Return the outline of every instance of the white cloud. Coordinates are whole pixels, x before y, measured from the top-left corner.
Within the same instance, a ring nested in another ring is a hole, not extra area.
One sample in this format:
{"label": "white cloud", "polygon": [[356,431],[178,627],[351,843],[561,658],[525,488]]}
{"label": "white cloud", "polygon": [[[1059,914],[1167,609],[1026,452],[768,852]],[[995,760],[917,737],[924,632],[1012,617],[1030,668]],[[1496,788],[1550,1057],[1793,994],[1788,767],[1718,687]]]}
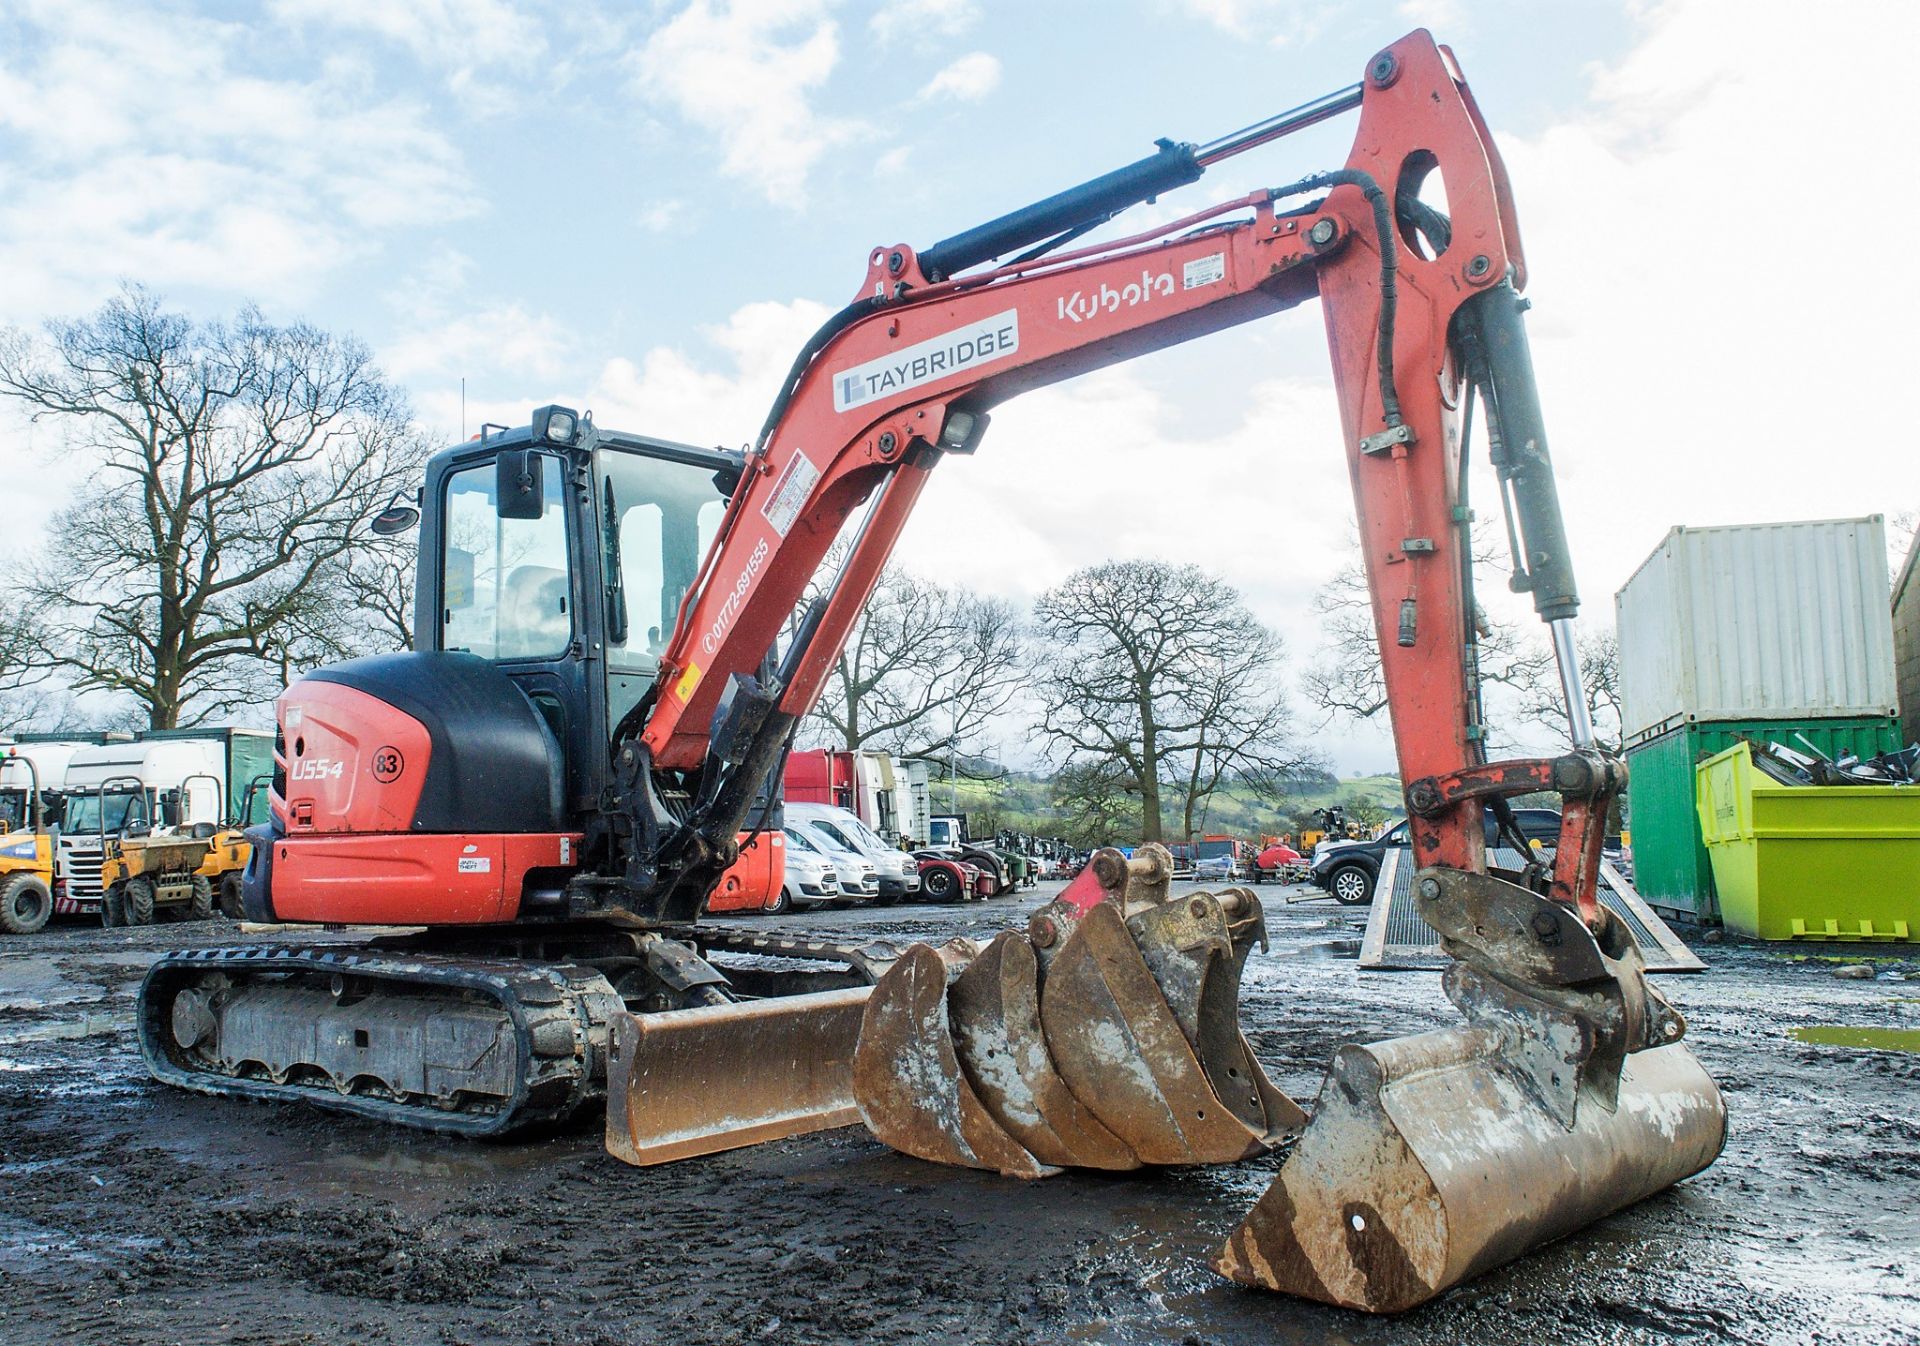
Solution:
{"label": "white cloud", "polygon": [[1307,41],[1317,34],[1330,16],[1326,6],[1302,0],[1175,0],[1179,8],[1235,37],[1248,40],[1263,39],[1277,46]]}
{"label": "white cloud", "polygon": [[668,231],[686,214],[686,203],[678,199],[671,199],[648,206],[635,218],[638,225],[649,232],[660,233]]}
{"label": "white cloud", "polygon": [[934,39],[956,37],[972,27],[981,14],[977,0],[889,0],[869,20],[870,30],[883,45],[903,41],[924,43]]}
{"label": "white cloud", "polygon": [[1531,277],[1533,347],[1589,620],[1609,621],[1612,594],[1671,526],[1844,516],[1911,508],[1920,491],[1911,445],[1886,427],[1892,412],[1883,395],[1911,379],[1911,315],[1920,305],[1920,282],[1883,223],[1913,218],[1920,209],[1920,185],[1888,164],[1889,139],[1860,129],[1912,125],[1911,98],[1898,82],[1860,77],[1920,39],[1920,9],[1906,3],[1859,4],[1812,39],[1791,24],[1747,22],[1745,6],[1702,0],[1645,10],[1642,36],[1626,58],[1595,73],[1589,110],[1533,137],[1501,139],[1518,202]]}
{"label": "white cloud", "polygon": [[811,98],[826,82],[840,58],[836,24],[826,17],[825,0],[695,0],[654,33],[631,58],[632,88],[642,98],[665,104],[721,142],[723,174],[753,183],[772,203],[802,206],[809,172],[830,149],[864,133],[860,123],[819,113]]}
{"label": "white cloud", "polygon": [[921,91],[919,97],[925,101],[944,97],[962,101],[977,101],[987,96],[998,86],[1001,76],[1001,65],[997,58],[985,52],[975,52],[960,57],[938,72]]}
{"label": "white cloud", "polygon": [[497,68],[513,68],[520,84],[546,74],[547,38],[539,21],[510,0],[274,0],[269,11],[287,26],[369,33],[406,49],[423,67],[443,72],[449,88],[463,97],[467,105],[490,111],[505,111],[519,94],[488,86],[479,76]]}
{"label": "white cloud", "polygon": [[245,27],[125,5],[39,0],[0,20],[0,130],[13,144],[0,163],[0,273],[8,276],[0,318],[17,322],[93,304],[129,276],[162,290],[179,284],[285,300],[309,295],[337,267],[376,248],[383,230],[461,215],[471,210],[461,158],[416,101],[379,94],[352,63],[335,60],[299,79],[274,79],[256,72],[256,36]]}

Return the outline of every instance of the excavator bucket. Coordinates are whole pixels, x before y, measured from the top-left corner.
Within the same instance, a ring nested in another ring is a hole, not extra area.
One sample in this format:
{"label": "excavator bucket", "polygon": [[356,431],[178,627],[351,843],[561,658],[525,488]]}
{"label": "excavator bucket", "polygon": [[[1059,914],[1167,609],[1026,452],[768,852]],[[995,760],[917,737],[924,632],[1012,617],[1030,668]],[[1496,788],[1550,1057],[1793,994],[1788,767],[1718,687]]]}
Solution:
{"label": "excavator bucket", "polygon": [[1503,876],[1434,868],[1417,876],[1417,903],[1456,960],[1442,982],[1467,1025],[1339,1051],[1311,1121],[1265,1077],[1237,1024],[1237,1000],[1244,957],[1264,932],[1257,898],[1242,889],[1168,897],[1169,856],[1145,846],[1130,860],[1107,850],[1020,934],[1006,931],[980,952],[968,941],[913,948],[880,979],[865,1009],[852,1080],[861,1115],[879,1139],[920,1158],[1035,1178],[1074,1168],[1235,1162],[1305,1132],[1271,1187],[1213,1261],[1220,1273],[1240,1282],[1370,1311],[1396,1312],[1700,1171],[1719,1155],[1726,1111],[1715,1085],[1681,1043],[1684,1021],[1648,984],[1632,937],[1604,912],[1591,930],[1576,911]]}
{"label": "excavator bucket", "polygon": [[917,1157],[1033,1178],[1074,1166],[1110,1169],[1231,1161],[1267,1151],[1304,1124],[1304,1114],[1266,1079],[1237,1029],[1236,1008],[1240,971],[1252,943],[1264,936],[1257,899],[1243,890],[1171,900],[1166,891],[1172,863],[1163,848],[1145,847],[1131,860],[1107,850],[1057,899],[1032,917],[1026,936],[1005,932],[979,955],[964,945],[916,946],[882,977],[866,1010],[855,1060],[854,1086],[862,1115],[878,1138]]}
{"label": "excavator bucket", "polygon": [[1320,1092],[1312,1123],[1272,1185],[1215,1259],[1214,1268],[1236,1281],[1375,1312],[1397,1312],[1680,1181],[1712,1164],[1724,1144],[1726,1112],[1718,1089],[1681,1041],[1685,1023],[1645,982],[1636,947],[1616,920],[1590,931],[1572,910],[1492,876],[1432,869],[1418,880],[1423,912],[1458,961],[1446,971],[1444,990],[1470,1021],[1463,1026],[1341,1050]]}
{"label": "excavator bucket", "polygon": [[607,1146],[612,1155],[634,1165],[647,1166],[860,1122],[852,1091],[854,1048],[871,988],[865,986],[647,1014],[615,1013],[609,1027]]}
{"label": "excavator bucket", "polygon": [[1705,1169],[1721,1150],[1726,1117],[1716,1088],[1684,1045],[1631,1053],[1622,1069],[1617,1106],[1609,1111],[1595,1095],[1582,1100],[1571,1128],[1549,1115],[1524,1087],[1497,1028],[1469,1026],[1341,1050],[1320,1092],[1312,1123],[1274,1182],[1213,1262],[1216,1270],[1238,1282],[1374,1312],[1398,1312]]}

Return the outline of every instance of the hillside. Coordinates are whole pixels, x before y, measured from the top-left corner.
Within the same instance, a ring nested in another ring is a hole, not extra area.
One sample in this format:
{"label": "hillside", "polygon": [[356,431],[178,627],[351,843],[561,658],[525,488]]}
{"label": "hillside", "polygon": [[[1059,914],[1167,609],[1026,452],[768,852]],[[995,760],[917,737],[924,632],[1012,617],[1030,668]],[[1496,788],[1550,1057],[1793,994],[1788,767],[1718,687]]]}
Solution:
{"label": "hillside", "polygon": [[[1277,809],[1236,786],[1214,793],[1196,826],[1201,833],[1223,833],[1250,838],[1295,830],[1294,817],[1336,803],[1352,806],[1358,799],[1374,804],[1392,818],[1403,815],[1400,781],[1393,775],[1362,776],[1288,794]],[[1086,833],[1055,800],[1051,778],[1019,773],[992,780],[961,778],[957,783],[958,811],[967,814],[975,830],[1009,829],[1041,835],[1061,835],[1085,845],[1103,840]],[[937,814],[955,811],[948,782],[941,778],[931,784],[932,810]],[[1176,808],[1169,807],[1163,820],[1169,839],[1175,839],[1182,821]],[[1137,818],[1127,824],[1128,833],[1138,833]],[[1131,840],[1117,834],[1105,840]]]}

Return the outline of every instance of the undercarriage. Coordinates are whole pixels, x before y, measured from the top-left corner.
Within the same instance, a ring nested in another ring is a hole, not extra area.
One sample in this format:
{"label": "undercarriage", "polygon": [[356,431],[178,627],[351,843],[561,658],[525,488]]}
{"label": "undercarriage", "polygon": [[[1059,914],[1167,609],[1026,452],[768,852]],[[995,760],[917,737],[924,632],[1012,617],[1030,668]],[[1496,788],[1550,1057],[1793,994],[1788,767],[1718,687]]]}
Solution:
{"label": "undercarriage", "polygon": [[157,961],[141,987],[139,1031],[142,1052],[157,1079],[203,1093],[307,1104],[420,1129],[492,1138],[569,1120],[606,1103],[611,1026],[616,1017],[846,990],[871,985],[888,962],[889,948],[857,948],[690,925],[665,932],[592,924],[539,930],[433,931],[377,939],[361,945],[249,946],[181,951]]}

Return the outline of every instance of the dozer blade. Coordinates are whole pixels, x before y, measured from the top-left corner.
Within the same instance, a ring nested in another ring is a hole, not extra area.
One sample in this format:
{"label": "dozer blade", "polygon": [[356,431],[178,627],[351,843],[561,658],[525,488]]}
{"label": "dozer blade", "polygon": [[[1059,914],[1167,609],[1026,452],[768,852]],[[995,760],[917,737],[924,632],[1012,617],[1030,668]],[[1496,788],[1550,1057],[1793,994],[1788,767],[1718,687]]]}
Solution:
{"label": "dozer blade", "polygon": [[1716,1159],[1724,1142],[1727,1112],[1715,1084],[1681,1043],[1685,1021],[1650,987],[1629,934],[1605,916],[1591,931],[1571,909],[1493,876],[1434,868],[1419,877],[1419,899],[1455,962],[1445,973],[1444,990],[1469,1019],[1467,1025],[1340,1051],[1319,1095],[1312,1123],[1275,1181],[1214,1261],[1217,1270],[1237,1281],[1376,1312],[1397,1312],[1697,1173]]}
{"label": "dozer blade", "polygon": [[883,977],[869,1006],[856,1058],[855,1091],[870,1127],[881,1140],[918,1157],[1033,1177],[1067,1165],[1122,1170],[1140,1165],[1229,1162],[1263,1152],[1305,1122],[1301,1111],[1267,1081],[1238,1030],[1236,1005],[1241,961],[1262,930],[1257,899],[1245,891],[1168,900],[1169,857],[1161,847],[1145,847],[1131,860],[1109,850],[1054,902],[1035,914],[1026,936],[1007,932],[974,959],[917,946]]}
{"label": "dozer blade", "polygon": [[613,1155],[631,1164],[646,1166],[855,1123],[862,1119],[853,1097],[852,1066],[862,1015],[873,988],[858,987],[646,1014],[616,1013],[611,1020],[606,1146]]}

